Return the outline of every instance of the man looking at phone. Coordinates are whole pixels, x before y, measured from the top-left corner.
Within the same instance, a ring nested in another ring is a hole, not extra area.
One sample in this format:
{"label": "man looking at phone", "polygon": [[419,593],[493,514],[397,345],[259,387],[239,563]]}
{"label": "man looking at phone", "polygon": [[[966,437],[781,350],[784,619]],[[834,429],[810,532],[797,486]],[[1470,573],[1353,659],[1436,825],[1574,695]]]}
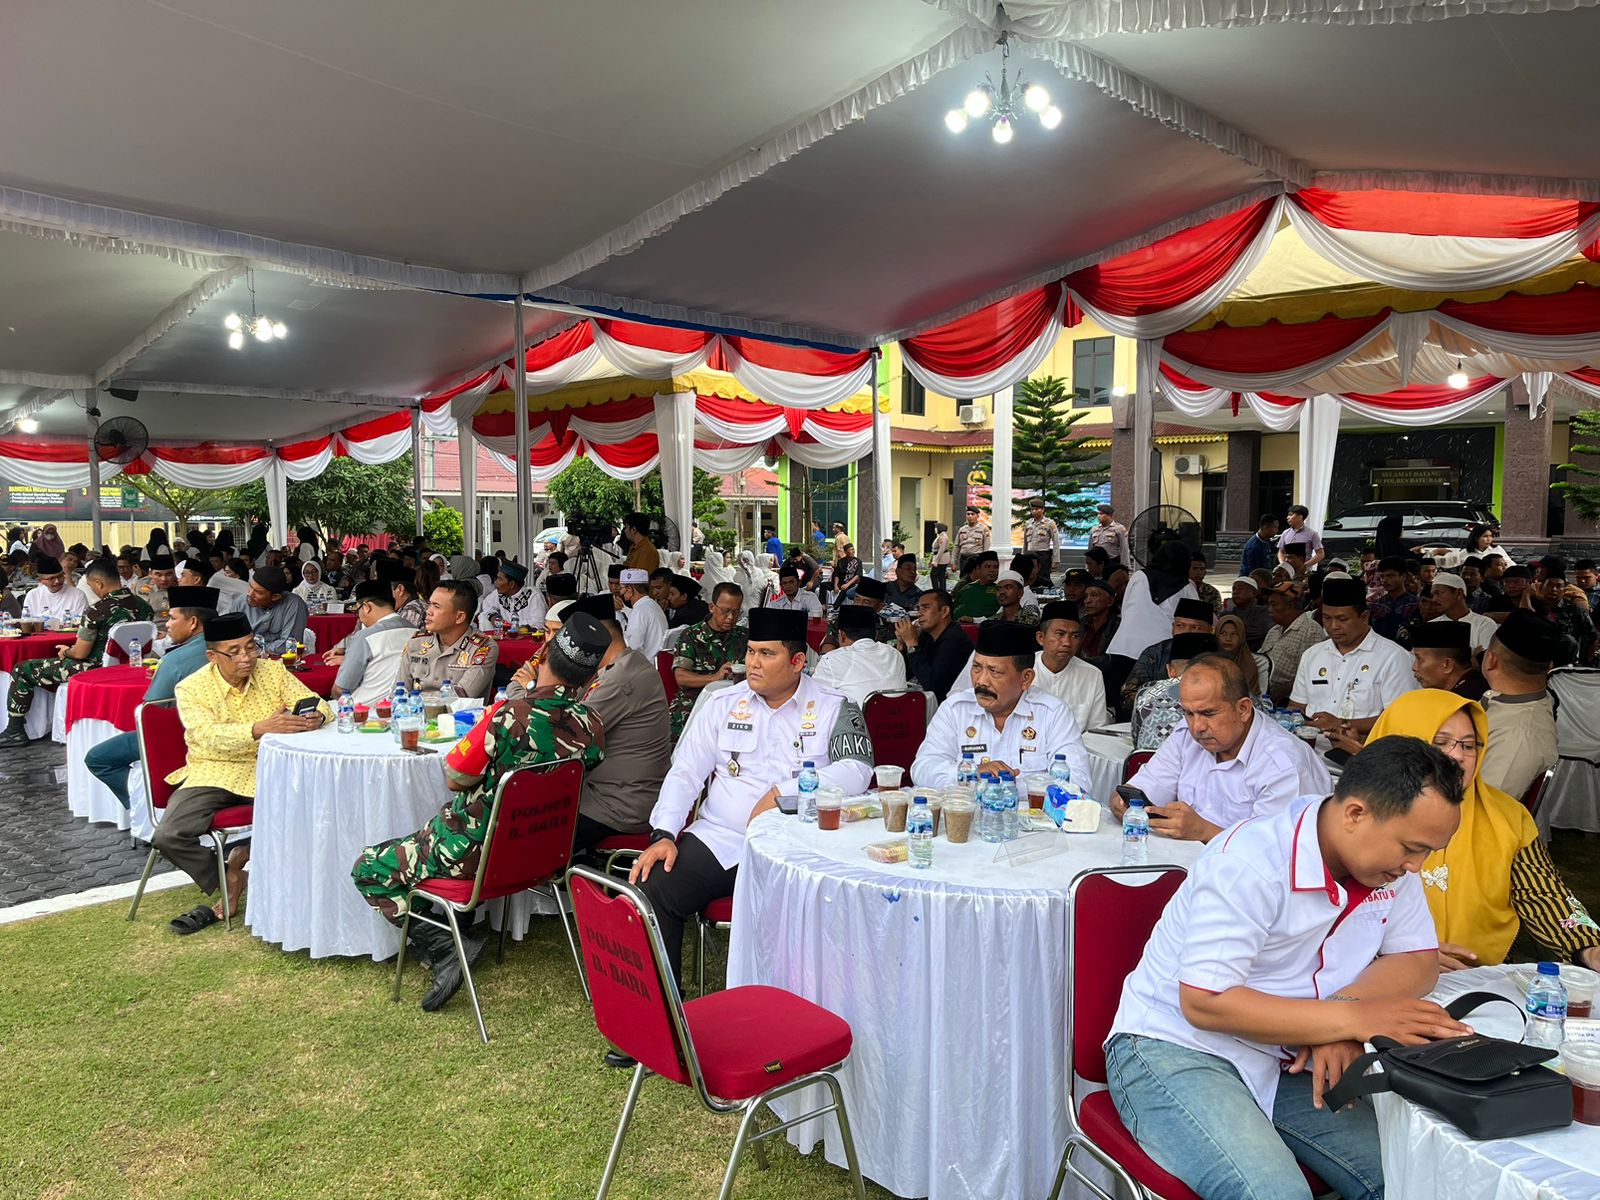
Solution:
{"label": "man looking at phone", "polygon": [[1130,1134],[1153,1160],[1207,1200],[1306,1195],[1296,1160],[1308,1166],[1345,1200],[1381,1198],[1383,1177],[1375,1114],[1364,1100],[1335,1114],[1322,1099],[1376,1034],[1410,1045],[1471,1032],[1436,1004],[1423,999],[1438,981],[1437,938],[1418,873],[1429,853],[1448,844],[1460,821],[1462,773],[1441,751],[1410,737],[1385,737],[1373,742],[1349,762],[1332,797],[1304,797],[1277,814],[1244,822],[1204,850],[1153,931],[1139,964],[1126,979],[1106,1050],[1110,1097]]}
{"label": "man looking at phone", "polygon": [[1034,687],[1037,640],[1035,626],[988,621],[980,629],[970,671],[972,691],[952,691],[938,709],[913,763],[912,778],[918,786],[951,786],[956,782],[958,765],[969,752],[980,771],[1043,772],[1049,770],[1057,754],[1064,754],[1075,779],[1088,780],[1088,759],[1077,723],[1069,707],[1054,695]]}
{"label": "man looking at phone", "polygon": [[[1224,829],[1246,818],[1273,815],[1303,796],[1325,796],[1331,788],[1330,774],[1312,747],[1255,711],[1241,667],[1231,658],[1215,653],[1193,658],[1179,678],[1179,701],[1183,720],[1151,759],[1128,781],[1128,788],[1141,790],[1148,800],[1151,833],[1173,839],[1207,842]],[[1128,804],[1121,794],[1113,794],[1112,809],[1119,821]]]}
{"label": "man looking at phone", "polygon": [[[332,710],[275,660],[262,658],[247,616],[232,612],[203,622],[207,664],[176,686],[177,707],[185,729],[187,761],[167,777],[167,782],[179,784],[152,839],[152,847],[191,877],[204,893],[216,892],[220,884],[215,853],[200,841],[218,810],[253,803],[256,789],[256,765],[260,738],[269,733],[293,734],[313,730],[332,718]],[[227,864],[227,900],[232,916],[238,911],[249,847],[241,845],[230,854]],[[189,935],[223,919],[221,904],[200,906],[170,922],[176,933]]]}

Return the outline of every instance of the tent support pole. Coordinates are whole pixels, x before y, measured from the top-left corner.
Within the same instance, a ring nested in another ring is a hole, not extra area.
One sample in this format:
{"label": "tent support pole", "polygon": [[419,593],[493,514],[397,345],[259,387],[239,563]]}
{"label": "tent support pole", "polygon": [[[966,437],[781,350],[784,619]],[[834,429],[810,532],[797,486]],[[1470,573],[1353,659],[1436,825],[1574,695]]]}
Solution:
{"label": "tent support pole", "polygon": [[997,551],[1004,565],[1013,555],[1012,532],[1013,448],[1013,387],[1008,386],[993,393],[993,469],[991,482],[991,547]]}
{"label": "tent support pole", "polygon": [[87,430],[89,493],[92,530],[91,534],[93,555],[97,558],[104,545],[102,527],[99,460],[96,442],[98,420],[94,403],[94,390],[85,388],[83,395],[86,412]]}
{"label": "tent support pole", "polygon": [[525,331],[522,290],[520,283],[514,306],[514,349],[512,357],[516,439],[515,445],[518,561],[526,566],[532,563],[531,492],[526,365],[524,346]]}
{"label": "tent support pole", "polygon": [[420,408],[415,406],[410,410],[413,465],[414,512],[414,534],[419,537],[424,533],[422,483],[423,478],[422,463],[422,440]]}

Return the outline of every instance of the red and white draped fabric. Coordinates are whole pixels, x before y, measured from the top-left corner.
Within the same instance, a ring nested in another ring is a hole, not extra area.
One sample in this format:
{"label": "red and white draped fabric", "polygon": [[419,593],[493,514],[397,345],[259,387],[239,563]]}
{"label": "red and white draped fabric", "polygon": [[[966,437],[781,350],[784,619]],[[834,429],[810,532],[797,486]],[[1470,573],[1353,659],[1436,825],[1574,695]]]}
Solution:
{"label": "red and white draped fabric", "polygon": [[[587,318],[529,347],[523,359],[528,395],[544,395],[581,380],[597,377],[607,364],[620,376],[664,381],[703,367],[732,374],[743,386],[775,404],[802,409],[824,408],[850,398],[870,385],[872,351],[832,351],[774,343],[755,338],[604,318]],[[422,401],[423,420],[432,433],[447,434],[477,411],[484,396],[511,387],[515,366],[511,360],[479,371]]]}
{"label": "red and white draped fabric", "polygon": [[1306,188],[1288,196],[1287,215],[1302,240],[1324,259],[1361,278],[1418,291],[1475,290],[1529,279],[1581,254],[1596,259],[1600,234],[1600,203],[1513,196],[1402,192],[1382,190],[1348,192]]}
{"label": "red and white draped fabric", "polygon": [[[689,422],[680,430],[676,407],[670,408],[670,439],[688,446],[692,430],[693,465],[721,475],[750,465],[764,455],[783,455],[813,467],[834,467],[862,458],[871,448],[871,413],[794,408],[747,400],[683,393],[681,404]],[[573,408],[529,414],[530,468],[534,480],[550,479],[578,456],[589,455],[608,475],[629,480],[643,477],[659,465],[666,394],[658,396],[636,396]],[[471,423],[471,434],[502,461],[510,463],[516,444],[514,412],[503,410],[478,414]]]}
{"label": "red and white draped fabric", "polygon": [[[16,485],[57,489],[83,488],[89,485],[88,441],[48,441],[35,438],[0,438],[0,479]],[[105,482],[122,472],[122,466],[101,462],[100,481]]]}

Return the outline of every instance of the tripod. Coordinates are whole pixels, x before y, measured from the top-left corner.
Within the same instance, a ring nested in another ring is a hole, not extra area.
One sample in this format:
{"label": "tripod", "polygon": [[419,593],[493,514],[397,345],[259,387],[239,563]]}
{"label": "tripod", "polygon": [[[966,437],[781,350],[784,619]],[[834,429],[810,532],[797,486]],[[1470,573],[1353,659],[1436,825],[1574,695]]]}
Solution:
{"label": "tripod", "polygon": [[[600,561],[600,556],[591,542],[583,541],[578,552],[568,564],[568,568],[575,578],[579,594],[584,595],[607,591],[609,586],[608,576],[606,568]],[[611,555],[605,553],[604,558],[611,559]]]}

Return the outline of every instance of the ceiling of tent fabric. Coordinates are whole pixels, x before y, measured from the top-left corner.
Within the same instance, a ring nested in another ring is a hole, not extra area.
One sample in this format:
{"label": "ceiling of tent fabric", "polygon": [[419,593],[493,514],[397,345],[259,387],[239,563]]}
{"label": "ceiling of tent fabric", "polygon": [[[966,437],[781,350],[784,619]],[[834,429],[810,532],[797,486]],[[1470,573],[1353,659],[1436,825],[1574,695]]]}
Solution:
{"label": "ceiling of tent fabric", "polygon": [[[0,399],[0,423],[63,387],[141,384],[140,414],[156,437],[295,437],[368,415],[353,397],[408,404],[512,356],[510,307],[487,300],[520,289],[546,302],[526,310],[529,343],[571,324],[577,303],[627,316],[857,349],[919,332],[1287,188],[1394,188],[1600,198],[1600,109],[1590,102],[1590,49],[1600,41],[1600,0],[1011,0],[613,0],[343,0],[54,0],[9,12],[0,52]],[[1266,321],[1281,296],[1321,292],[1344,317],[1395,306],[1392,294],[1320,259],[1286,227],[1229,302],[1220,312]],[[1023,122],[1010,146],[995,146],[981,126],[952,137],[941,119],[985,73],[1000,74],[995,32],[1013,30],[1010,69],[1046,84],[1065,117],[1052,133]],[[248,305],[247,265],[262,309],[291,326],[288,342],[228,351],[220,316]],[[1594,263],[1568,263],[1534,281],[1541,288],[1589,280]],[[76,419],[66,396],[38,415],[47,430]]]}

